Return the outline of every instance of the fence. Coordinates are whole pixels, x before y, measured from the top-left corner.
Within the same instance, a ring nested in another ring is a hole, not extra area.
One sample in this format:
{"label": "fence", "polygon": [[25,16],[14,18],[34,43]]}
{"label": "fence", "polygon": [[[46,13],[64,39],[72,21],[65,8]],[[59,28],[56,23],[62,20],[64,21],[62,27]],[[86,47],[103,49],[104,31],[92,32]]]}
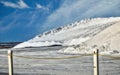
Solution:
{"label": "fence", "polygon": [[[60,57],[53,57],[39,58],[27,56],[22,56],[13,54],[13,51],[8,51],[8,57],[9,71],[9,75],[13,75],[13,69],[14,71],[13,64],[13,57],[21,58],[28,59],[34,59],[39,60],[37,59],[44,60],[45,59],[50,60],[48,59],[53,60],[57,60],[68,59],[79,58],[85,56],[89,56],[87,54],[85,55],[78,55],[74,56]],[[92,55],[93,55],[94,60],[93,61],[93,62],[94,66],[93,64],[94,75],[99,75],[99,55],[100,55],[98,50],[95,50],[93,54],[89,54]],[[105,56],[108,57],[116,59],[119,59],[119,57]],[[91,69],[92,69],[92,68],[91,67]]]}

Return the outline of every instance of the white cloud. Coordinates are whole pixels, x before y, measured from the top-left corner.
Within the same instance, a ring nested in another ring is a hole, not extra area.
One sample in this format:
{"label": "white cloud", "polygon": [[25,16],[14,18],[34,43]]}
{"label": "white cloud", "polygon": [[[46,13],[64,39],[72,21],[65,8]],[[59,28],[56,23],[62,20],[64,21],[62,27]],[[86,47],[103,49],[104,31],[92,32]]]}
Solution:
{"label": "white cloud", "polygon": [[20,7],[21,8],[29,8],[29,6],[22,0],[20,0],[18,3],[18,4]]}
{"label": "white cloud", "polygon": [[19,0],[19,2],[18,3],[14,3],[5,1],[1,1],[1,3],[5,6],[9,7],[22,9],[23,8],[29,8],[29,7],[23,0]]}
{"label": "white cloud", "polygon": [[39,4],[36,4],[36,8],[43,8],[43,6]]}
{"label": "white cloud", "polygon": [[16,4],[11,2],[2,2],[4,1],[0,2],[5,5],[4,6],[15,8],[16,8],[20,7]]}
{"label": "white cloud", "polygon": [[[61,4],[60,8],[58,9],[49,16],[48,17],[46,21],[43,25],[43,28],[46,28],[51,27],[49,28],[57,27],[59,26],[68,24],[73,22],[79,20],[87,18],[98,17],[103,17],[115,15],[120,15],[119,12],[120,14],[120,8],[119,10],[120,4],[119,6],[120,0],[66,0],[62,3],[64,4]],[[113,13],[114,11],[114,15]]]}
{"label": "white cloud", "polygon": [[39,9],[49,10],[49,8],[41,5],[40,4],[36,4],[36,8]]}
{"label": "white cloud", "polygon": [[[9,15],[5,16],[0,22],[0,33],[3,33],[9,30],[10,29],[15,27],[17,25],[15,23],[18,18],[16,15],[17,15],[15,10],[14,12]],[[12,19],[11,20],[11,18],[12,18]],[[12,22],[12,20],[13,20],[13,21]],[[14,26],[14,24],[15,24],[15,25]]]}

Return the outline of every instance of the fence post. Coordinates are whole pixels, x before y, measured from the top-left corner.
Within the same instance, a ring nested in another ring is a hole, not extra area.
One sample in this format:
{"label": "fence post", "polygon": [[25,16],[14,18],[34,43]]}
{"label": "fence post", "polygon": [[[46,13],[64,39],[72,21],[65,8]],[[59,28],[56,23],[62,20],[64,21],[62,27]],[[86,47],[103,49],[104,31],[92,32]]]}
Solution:
{"label": "fence post", "polygon": [[13,75],[13,52],[14,51],[10,50],[8,52],[8,64],[9,68],[8,66],[9,70],[9,75]]}
{"label": "fence post", "polygon": [[99,51],[100,50],[96,49],[95,48],[93,57],[94,69],[94,75],[99,75]]}

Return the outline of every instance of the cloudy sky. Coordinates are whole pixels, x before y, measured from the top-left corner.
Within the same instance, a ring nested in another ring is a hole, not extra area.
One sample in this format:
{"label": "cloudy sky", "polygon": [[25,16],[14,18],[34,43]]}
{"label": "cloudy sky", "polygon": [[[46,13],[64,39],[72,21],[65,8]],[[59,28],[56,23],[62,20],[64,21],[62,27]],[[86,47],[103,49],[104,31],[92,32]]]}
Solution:
{"label": "cloudy sky", "polygon": [[32,38],[38,34],[42,33],[51,29],[61,26],[72,23],[73,22],[78,21],[82,19],[90,18],[103,17],[116,17],[120,16],[120,0],[0,0],[0,42],[20,41],[24,41],[28,40]]}

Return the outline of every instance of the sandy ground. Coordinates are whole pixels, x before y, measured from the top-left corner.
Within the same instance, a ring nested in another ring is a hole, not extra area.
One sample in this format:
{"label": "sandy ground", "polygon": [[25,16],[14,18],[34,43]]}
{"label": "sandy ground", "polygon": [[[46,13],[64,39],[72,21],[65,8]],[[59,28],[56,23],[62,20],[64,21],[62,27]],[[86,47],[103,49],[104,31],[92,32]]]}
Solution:
{"label": "sandy ground", "polygon": [[[64,59],[59,59],[61,60],[55,59],[57,60],[49,59],[33,59],[19,58],[14,56],[14,74],[17,75],[93,75],[93,56],[83,56],[78,58]],[[45,57],[43,58],[50,57],[56,58],[58,57],[62,57],[75,56],[77,55],[67,54],[61,54],[57,51],[63,47],[44,47],[42,48],[29,48],[14,50],[14,54],[16,55],[23,56],[36,57],[34,58]],[[101,55],[99,60],[100,62],[100,75],[120,75],[120,61],[119,59],[115,59],[107,57],[103,57]],[[0,50],[0,75],[8,75],[8,65],[7,58],[6,53],[7,55],[7,50]]]}

